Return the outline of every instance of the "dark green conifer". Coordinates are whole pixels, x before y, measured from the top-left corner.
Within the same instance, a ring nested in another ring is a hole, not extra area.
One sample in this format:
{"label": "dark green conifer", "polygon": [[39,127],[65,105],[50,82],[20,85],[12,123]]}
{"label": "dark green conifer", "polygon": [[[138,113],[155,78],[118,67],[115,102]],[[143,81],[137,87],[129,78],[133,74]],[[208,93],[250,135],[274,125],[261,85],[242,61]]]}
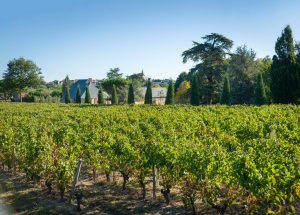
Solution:
{"label": "dark green conifer", "polygon": [[117,105],[118,103],[118,99],[115,85],[113,85],[113,89],[112,93],[111,104],[113,105]]}
{"label": "dark green conifer", "polygon": [[145,97],[144,104],[152,104],[152,87],[150,78],[149,78],[147,83],[147,87]]}
{"label": "dark green conifer", "polygon": [[89,87],[87,84],[86,88],[85,99],[85,103],[89,103],[90,104],[91,103],[91,99],[90,94]]}
{"label": "dark green conifer", "polygon": [[100,84],[98,92],[98,104],[103,105],[104,103],[103,89],[102,88]]}
{"label": "dark green conifer", "polygon": [[262,105],[267,103],[267,99],[265,89],[265,87],[262,75],[263,74],[259,73],[257,79],[256,89],[255,96],[255,103],[258,105]]}
{"label": "dark green conifer", "polygon": [[174,84],[172,80],[170,80],[167,92],[167,95],[165,103],[167,105],[173,105],[174,103]]}
{"label": "dark green conifer", "polygon": [[132,83],[129,85],[128,94],[128,104],[135,104],[134,91]]}
{"label": "dark green conifer", "polygon": [[193,105],[199,105],[200,103],[199,89],[198,80],[196,75],[194,75],[192,80],[190,94],[190,104]]}
{"label": "dark green conifer", "polygon": [[80,87],[78,84],[77,88],[76,97],[76,103],[80,104],[81,102],[81,94]]}
{"label": "dark green conifer", "polygon": [[271,90],[274,103],[285,103],[283,104],[292,103],[296,103],[298,99],[297,91],[299,92],[300,85],[297,76],[297,70],[296,57],[293,37],[291,27],[287,26],[283,31],[281,37],[278,38],[275,47],[276,55],[273,56],[273,62],[271,68]]}
{"label": "dark green conifer", "polygon": [[66,88],[65,102],[67,104],[71,102],[70,94],[69,87]]}
{"label": "dark green conifer", "polygon": [[230,85],[228,77],[226,76],[224,80],[223,88],[222,93],[221,100],[221,104],[225,104],[229,105],[230,103]]}

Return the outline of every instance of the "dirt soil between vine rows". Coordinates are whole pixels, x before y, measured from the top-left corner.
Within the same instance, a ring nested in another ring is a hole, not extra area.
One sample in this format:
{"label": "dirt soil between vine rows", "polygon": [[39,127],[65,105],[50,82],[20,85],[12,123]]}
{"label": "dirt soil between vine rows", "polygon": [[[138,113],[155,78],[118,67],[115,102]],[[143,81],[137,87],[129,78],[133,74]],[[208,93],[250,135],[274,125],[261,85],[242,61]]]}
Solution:
{"label": "dirt soil between vine rows", "polygon": [[[120,175],[116,175],[116,182],[107,183],[105,176],[99,176],[96,183],[92,180],[92,173],[83,173],[78,184],[83,193],[82,206],[82,210],[78,212],[76,206],[76,200],[74,199],[71,204],[59,201],[60,198],[58,190],[54,189],[52,194],[48,194],[43,182],[39,183],[27,180],[24,174],[19,174],[15,175],[8,172],[0,171],[0,215],[6,215],[15,214],[20,215],[47,214],[54,215],[62,214],[66,215],[71,214],[99,214],[103,215],[114,214],[118,215],[143,214],[191,214],[191,209],[184,207],[179,189],[173,189],[171,196],[171,203],[166,206],[163,196],[159,193],[160,188],[158,185],[156,202],[152,200],[152,193],[151,178],[149,177],[147,181],[147,193],[145,201],[141,197],[141,190],[138,184],[134,179],[130,180],[125,191],[122,191],[122,183]],[[206,214],[210,215],[217,214],[215,210],[206,205],[196,202],[197,214]],[[225,214],[244,214],[239,204],[231,206]],[[65,198],[69,198],[67,192]]]}

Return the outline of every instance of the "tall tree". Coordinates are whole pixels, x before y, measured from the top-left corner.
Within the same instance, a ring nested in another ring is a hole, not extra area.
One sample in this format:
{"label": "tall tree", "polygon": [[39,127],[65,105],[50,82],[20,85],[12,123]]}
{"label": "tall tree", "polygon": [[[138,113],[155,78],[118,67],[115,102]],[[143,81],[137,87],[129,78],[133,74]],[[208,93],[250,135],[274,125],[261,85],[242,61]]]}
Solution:
{"label": "tall tree", "polygon": [[90,92],[88,84],[86,87],[85,98],[85,103],[89,103],[90,104],[91,103],[91,99]]}
{"label": "tall tree", "polygon": [[112,93],[111,104],[116,105],[118,104],[118,100],[117,93],[115,85],[113,85],[113,89]]}
{"label": "tall tree", "polygon": [[76,98],[76,103],[80,104],[81,102],[81,92],[79,84],[77,87]]}
{"label": "tall tree", "polygon": [[147,83],[147,79],[146,79],[143,71],[140,73],[133,74],[129,76],[127,76],[127,78],[128,82],[132,84],[134,91],[135,102],[136,101],[140,101],[144,99],[143,88]]}
{"label": "tall tree", "polygon": [[134,84],[130,83],[128,91],[128,104],[135,104],[135,100],[134,93],[133,85]]}
{"label": "tall tree", "polygon": [[187,80],[187,78],[188,74],[185,72],[181,72],[183,73],[180,73],[176,80],[174,86],[174,88],[175,94],[177,90],[182,82]]}
{"label": "tall tree", "polygon": [[191,85],[189,81],[183,81],[180,85],[176,92],[175,97],[175,102],[181,104],[188,104],[190,101],[190,91]]}
{"label": "tall tree", "polygon": [[294,43],[291,26],[287,26],[283,31],[281,36],[277,40],[275,47],[276,55],[274,55],[271,70],[271,90],[274,103],[296,103],[298,99],[297,93],[299,89],[299,81],[297,77],[298,76]]}
{"label": "tall tree", "polygon": [[100,84],[98,92],[98,104],[103,105],[104,103],[103,89],[102,88]]}
{"label": "tall tree", "polygon": [[262,74],[263,81],[265,86],[265,90],[267,98],[268,101],[272,101],[271,88],[270,90],[271,82],[271,71],[272,59],[268,56],[264,58],[258,58],[256,62],[257,66],[257,72]]}
{"label": "tall tree", "polygon": [[222,82],[222,74],[225,69],[226,61],[225,59],[231,48],[233,44],[233,41],[220,34],[212,33],[201,38],[205,41],[202,43],[193,42],[194,47],[190,49],[183,52],[183,62],[186,63],[189,59],[195,62],[200,62],[190,71],[198,71],[201,82],[201,87],[203,92],[205,103],[211,104],[218,99],[218,94],[221,82]]}
{"label": "tall tree", "polygon": [[65,96],[65,103],[68,104],[71,102],[70,93],[69,87],[67,87],[65,91],[66,91]]}
{"label": "tall tree", "polygon": [[252,49],[248,49],[246,45],[236,48],[235,53],[233,53],[229,62],[228,69],[230,75],[231,85],[231,102],[234,104],[249,104],[253,102],[255,85],[256,81],[257,74],[257,70],[256,54]]}
{"label": "tall tree", "polygon": [[297,100],[297,104],[300,104],[300,42],[297,42],[295,48],[296,48],[296,52],[297,68],[297,81],[298,83],[296,95]]}
{"label": "tall tree", "polygon": [[41,70],[33,61],[24,59],[25,58],[21,58],[17,59],[14,59],[10,61],[7,65],[7,70],[4,72],[3,77],[3,86],[6,91],[17,92],[18,92],[20,97],[20,101],[22,102],[22,93],[26,87],[35,87],[42,83],[43,80],[41,74]]}
{"label": "tall tree", "polygon": [[190,100],[190,104],[193,105],[199,105],[200,103],[199,89],[198,78],[196,74],[193,77],[191,85]]}
{"label": "tall tree", "polygon": [[128,82],[125,78],[119,77],[117,78],[112,78],[103,80],[101,84],[103,88],[108,94],[112,95],[113,91],[113,86],[114,84],[118,95],[119,101],[120,102],[124,103],[126,101],[127,97],[127,91]]}
{"label": "tall tree", "polygon": [[230,93],[231,95],[230,90],[230,83],[228,77],[226,76],[224,80],[224,83],[222,93],[221,100],[221,104],[228,104],[229,106],[230,102],[230,98],[231,96]]}
{"label": "tall tree", "polygon": [[170,80],[168,87],[166,100],[165,103],[167,105],[173,105],[174,103],[174,84],[172,80]]}
{"label": "tall tree", "polygon": [[255,94],[255,103],[258,105],[262,105],[267,103],[267,99],[265,91],[265,87],[262,75],[260,72],[257,77],[256,91]]}
{"label": "tall tree", "polygon": [[120,69],[118,68],[111,68],[109,72],[107,73],[107,77],[108,79],[117,78],[121,78],[123,74],[121,72],[120,74]]}
{"label": "tall tree", "polygon": [[146,92],[145,97],[144,104],[152,104],[152,86],[150,78],[149,77],[147,84]]}
{"label": "tall tree", "polygon": [[66,90],[70,85],[70,80],[68,75],[67,74],[64,80],[63,79],[62,90],[62,95],[65,95],[66,91]]}

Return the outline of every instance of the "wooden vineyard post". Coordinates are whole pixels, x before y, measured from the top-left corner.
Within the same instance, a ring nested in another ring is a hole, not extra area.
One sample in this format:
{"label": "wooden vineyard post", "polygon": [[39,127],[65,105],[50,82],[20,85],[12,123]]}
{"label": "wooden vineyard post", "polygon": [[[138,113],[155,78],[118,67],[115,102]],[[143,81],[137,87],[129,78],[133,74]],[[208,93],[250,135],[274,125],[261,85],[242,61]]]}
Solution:
{"label": "wooden vineyard post", "polygon": [[156,200],[156,168],[154,164],[152,168],[153,183],[153,200]]}
{"label": "wooden vineyard post", "polygon": [[72,185],[72,187],[70,191],[69,203],[71,203],[72,197],[74,193],[76,185],[78,181],[81,168],[82,164],[82,159],[79,159],[77,163],[77,167],[74,175],[74,179]]}

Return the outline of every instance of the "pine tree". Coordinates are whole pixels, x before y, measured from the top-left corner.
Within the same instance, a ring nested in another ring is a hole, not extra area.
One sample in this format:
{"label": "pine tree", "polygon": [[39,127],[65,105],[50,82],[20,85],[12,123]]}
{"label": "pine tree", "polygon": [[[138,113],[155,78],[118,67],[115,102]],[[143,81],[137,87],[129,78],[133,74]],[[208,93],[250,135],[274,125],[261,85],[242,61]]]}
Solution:
{"label": "pine tree", "polygon": [[104,101],[103,90],[101,86],[99,86],[98,95],[98,104],[103,105],[104,103]]}
{"label": "pine tree", "polygon": [[225,104],[229,105],[230,103],[230,85],[228,77],[226,76],[224,80],[223,90],[222,93],[221,100],[221,104]]}
{"label": "pine tree", "polygon": [[283,31],[281,37],[278,38],[275,47],[276,54],[273,58],[273,61],[271,69],[271,90],[273,99],[275,103],[297,103],[297,91],[299,90],[299,86],[297,78],[297,70],[295,50],[293,37],[291,27],[287,26]]}
{"label": "pine tree", "polygon": [[69,87],[66,88],[65,102],[67,104],[71,102],[70,94]]}
{"label": "pine tree", "polygon": [[[198,80],[201,85],[201,93],[205,94],[202,101],[203,103],[212,104],[216,102],[218,97],[216,96],[219,91],[219,85],[222,84],[222,74],[224,70],[227,63],[226,55],[230,52],[230,50],[233,45],[233,41],[220,34],[212,33],[201,38],[205,41],[201,42],[203,43],[193,42],[193,46],[191,49],[187,50],[182,53],[184,64],[189,60],[193,60],[196,64],[192,70],[199,74]],[[196,98],[195,102],[198,103]]]}
{"label": "pine tree", "polygon": [[77,88],[76,97],[76,103],[80,104],[81,102],[81,94],[80,87],[78,84]]}
{"label": "pine tree", "polygon": [[135,104],[134,91],[132,83],[129,85],[128,94],[128,104]]}
{"label": "pine tree", "polygon": [[91,103],[91,99],[90,94],[89,87],[87,84],[86,88],[85,99],[85,103],[89,103],[90,104]]}
{"label": "pine tree", "polygon": [[265,87],[262,75],[263,74],[259,73],[257,79],[256,91],[255,96],[255,103],[258,105],[262,105],[267,103],[267,99],[265,89]]}
{"label": "pine tree", "polygon": [[115,85],[113,85],[113,89],[112,93],[111,104],[116,105],[118,104],[118,99]]}
{"label": "pine tree", "polygon": [[197,77],[195,74],[192,80],[191,86],[190,97],[190,104],[193,105],[199,105],[200,103],[199,88]]}
{"label": "pine tree", "polygon": [[144,104],[152,104],[152,88],[150,79],[148,79],[146,92],[145,97]]}
{"label": "pine tree", "polygon": [[172,80],[169,82],[169,84],[167,94],[166,100],[165,103],[167,105],[173,105],[174,103],[174,84]]}

